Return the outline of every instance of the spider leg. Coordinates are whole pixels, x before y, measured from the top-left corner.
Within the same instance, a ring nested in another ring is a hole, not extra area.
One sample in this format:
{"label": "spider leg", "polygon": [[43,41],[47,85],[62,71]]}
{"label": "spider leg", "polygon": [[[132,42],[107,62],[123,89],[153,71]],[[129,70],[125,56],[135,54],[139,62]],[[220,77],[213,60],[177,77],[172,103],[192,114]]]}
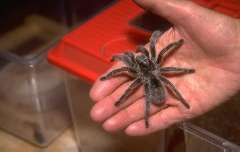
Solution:
{"label": "spider leg", "polygon": [[103,81],[106,80],[107,80],[117,75],[119,75],[125,72],[134,73],[136,73],[134,70],[128,67],[120,67],[122,68],[118,68],[111,71],[104,76],[103,76],[99,79]]}
{"label": "spider leg", "polygon": [[130,63],[131,61],[131,66],[132,68],[136,68],[136,62],[135,57],[133,53],[134,52],[125,52],[124,54],[129,57]]}
{"label": "spider leg", "polygon": [[125,102],[128,97],[142,84],[141,81],[141,79],[139,78],[135,80],[134,79],[134,83],[133,81],[121,97],[115,102],[115,106],[118,106]]}
{"label": "spider leg", "polygon": [[117,55],[112,56],[111,62],[112,61],[121,61],[127,65],[128,66],[133,68],[137,65],[136,64],[135,58],[132,52],[127,52]]}
{"label": "spider leg", "polygon": [[140,52],[149,58],[149,54],[148,50],[142,45],[138,45],[140,46],[137,46],[136,52]]}
{"label": "spider leg", "polygon": [[168,87],[170,89],[171,89],[181,103],[188,109],[190,108],[190,106],[182,96],[180,93],[172,83],[166,78],[162,76],[159,76],[159,80],[160,78],[164,84],[165,83]]}
{"label": "spider leg", "polygon": [[144,117],[145,127],[148,128],[149,128],[149,120],[148,122],[150,111],[150,104],[151,102],[147,99],[146,98],[145,104]]}
{"label": "spider leg", "polygon": [[135,60],[133,52],[124,52],[123,54],[129,57],[129,59],[133,62],[135,62]]}
{"label": "spider leg", "polygon": [[150,39],[150,47],[149,45],[150,49],[151,57],[152,60],[156,60],[156,50],[155,46],[157,42],[159,37],[164,33],[160,31],[154,31],[151,36]]}
{"label": "spider leg", "polygon": [[172,67],[164,67],[159,69],[160,71],[160,73],[167,74],[188,74],[196,72],[195,71],[195,69],[186,68]]}
{"label": "spider leg", "polygon": [[166,56],[171,52],[177,49],[183,45],[184,41],[185,40],[181,39],[175,42],[171,43],[161,50],[159,54],[157,59],[157,63],[161,63],[165,56]]}
{"label": "spider leg", "polygon": [[116,61],[121,61],[128,66],[131,66],[132,64],[130,58],[124,54],[119,54],[117,55],[113,55],[111,61],[111,62]]}

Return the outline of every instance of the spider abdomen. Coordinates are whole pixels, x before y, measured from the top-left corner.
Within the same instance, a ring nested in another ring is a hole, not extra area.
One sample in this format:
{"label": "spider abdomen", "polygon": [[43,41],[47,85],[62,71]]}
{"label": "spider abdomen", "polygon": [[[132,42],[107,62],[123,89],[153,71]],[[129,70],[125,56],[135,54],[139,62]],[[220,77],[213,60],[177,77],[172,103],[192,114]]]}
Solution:
{"label": "spider abdomen", "polygon": [[144,86],[145,96],[146,100],[151,103],[155,105],[159,105],[158,106],[163,104],[165,100],[166,96],[165,92],[165,88],[164,88],[162,83],[159,81],[158,80],[156,77],[152,76],[153,77],[148,78],[147,82],[146,80]]}

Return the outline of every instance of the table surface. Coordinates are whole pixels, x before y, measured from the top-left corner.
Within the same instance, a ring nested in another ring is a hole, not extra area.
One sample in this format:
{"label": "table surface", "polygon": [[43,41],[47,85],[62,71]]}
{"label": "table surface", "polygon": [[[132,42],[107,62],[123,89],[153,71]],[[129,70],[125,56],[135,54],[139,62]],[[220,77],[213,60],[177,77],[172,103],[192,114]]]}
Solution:
{"label": "table surface", "polygon": [[0,152],[78,152],[77,147],[76,141],[75,141],[72,128],[68,128],[70,129],[65,130],[62,135],[58,138],[46,148],[40,148],[35,146],[16,137],[1,130],[0,131]]}

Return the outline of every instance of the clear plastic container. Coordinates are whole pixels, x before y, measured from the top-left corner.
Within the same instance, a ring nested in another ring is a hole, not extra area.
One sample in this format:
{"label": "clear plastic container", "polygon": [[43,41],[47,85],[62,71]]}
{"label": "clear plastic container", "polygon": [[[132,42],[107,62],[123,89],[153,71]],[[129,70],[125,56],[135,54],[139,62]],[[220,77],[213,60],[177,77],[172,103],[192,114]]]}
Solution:
{"label": "clear plastic container", "polygon": [[4,32],[0,37],[0,53],[3,52],[9,51],[17,54],[20,55],[28,54],[32,52],[38,52],[38,50],[42,50],[46,47],[56,42],[62,34],[63,35],[67,30],[67,28],[62,24],[43,16],[34,14],[35,15],[30,15],[24,18],[23,21],[14,28],[11,28]]}
{"label": "clear plastic container", "polygon": [[34,1],[24,0],[20,3],[15,0],[3,1],[0,6],[2,15],[1,13],[0,46],[0,127],[6,131],[24,139],[29,142],[33,143],[40,146],[47,146],[55,138],[67,127],[70,125],[70,113],[67,104],[67,100],[65,88],[61,72],[55,67],[49,65],[46,59],[46,54],[49,48],[53,46],[59,38],[61,36],[68,30],[65,12],[64,0],[40,1]]}
{"label": "clear plastic container", "polygon": [[84,21],[85,21],[91,17],[95,15],[102,10],[112,4],[112,3],[117,0],[101,0],[101,2],[100,2],[97,0],[90,0],[86,1],[76,0],[65,0],[65,3],[68,21],[71,24],[69,25],[75,26],[84,23]]}
{"label": "clear plastic container", "polygon": [[[66,8],[65,1],[69,1],[67,0],[50,0],[52,1],[46,0],[36,1],[26,0],[22,0],[20,4],[19,1],[15,0],[8,0],[6,1],[1,1],[0,9],[1,11],[1,21],[0,26],[1,24],[0,33],[0,37],[1,37],[17,28],[23,24],[24,24],[25,20],[30,20],[31,16],[39,16],[64,27],[67,27],[68,19],[68,17],[66,13]],[[35,27],[36,31],[37,29],[37,24]],[[60,32],[62,31],[57,31]]]}
{"label": "clear plastic container", "polygon": [[30,142],[40,146],[47,146],[55,138],[67,127],[70,125],[70,115],[67,102],[66,92],[61,72],[56,68],[48,64],[46,58],[47,48],[34,52],[17,52],[16,50],[14,52],[0,52],[0,60],[1,64],[0,69],[0,126],[4,130]]}
{"label": "clear plastic container", "polygon": [[240,147],[239,146],[232,143],[227,140],[216,135],[206,130],[194,125],[189,123],[182,125],[185,127],[183,127],[185,135],[185,142],[186,152],[190,152],[194,151],[201,152],[238,152],[240,151]]}
{"label": "clear plastic container", "polygon": [[206,114],[195,119],[190,122],[183,124],[182,127],[185,133],[185,137],[186,145],[187,152],[191,152],[198,147],[198,152],[221,152],[219,151],[228,152],[239,152],[240,150],[240,122],[240,102],[239,104],[240,98],[240,94],[238,94],[224,103],[224,104],[220,106]]}
{"label": "clear plastic container", "polygon": [[89,114],[92,107],[94,103],[89,97],[89,90],[93,84],[80,78],[74,76],[68,73],[65,74],[65,75],[69,98],[71,111],[74,124],[75,133],[77,138],[77,142],[79,146],[79,151],[84,152],[127,152],[141,151],[142,152],[164,152],[165,146],[165,140],[164,131],[153,134],[148,136],[140,137],[132,137],[128,136],[122,132],[116,133],[114,134],[108,133],[102,128],[101,124],[96,123],[91,119]]}

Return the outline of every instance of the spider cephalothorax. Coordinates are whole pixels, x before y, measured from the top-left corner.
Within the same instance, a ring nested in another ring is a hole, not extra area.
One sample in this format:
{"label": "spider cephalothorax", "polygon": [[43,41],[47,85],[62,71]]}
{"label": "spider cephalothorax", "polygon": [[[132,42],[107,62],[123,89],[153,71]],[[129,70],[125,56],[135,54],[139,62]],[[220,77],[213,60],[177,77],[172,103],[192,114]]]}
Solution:
{"label": "spider cephalothorax", "polygon": [[156,45],[158,38],[163,34],[159,31],[154,31],[150,39],[149,52],[143,45],[137,47],[137,52],[141,53],[135,56],[132,52],[126,52],[112,57],[112,61],[116,61],[118,60],[124,62],[125,66],[115,69],[111,71],[101,78],[101,80],[106,80],[124,73],[126,73],[132,78],[132,82],[123,95],[115,102],[115,106],[119,106],[121,104],[138,88],[142,85],[144,86],[145,104],[145,117],[144,115],[146,129],[149,127],[148,120],[150,109],[150,104],[161,105],[165,103],[166,93],[165,86],[172,91],[177,99],[187,108],[190,108],[189,104],[185,100],[173,84],[166,78],[166,74],[185,74],[192,73],[196,70],[192,69],[173,67],[161,67],[164,58],[172,51],[180,47],[184,43],[183,38],[175,42],[171,43],[161,50],[157,56],[156,53],[156,49],[155,45]]}

